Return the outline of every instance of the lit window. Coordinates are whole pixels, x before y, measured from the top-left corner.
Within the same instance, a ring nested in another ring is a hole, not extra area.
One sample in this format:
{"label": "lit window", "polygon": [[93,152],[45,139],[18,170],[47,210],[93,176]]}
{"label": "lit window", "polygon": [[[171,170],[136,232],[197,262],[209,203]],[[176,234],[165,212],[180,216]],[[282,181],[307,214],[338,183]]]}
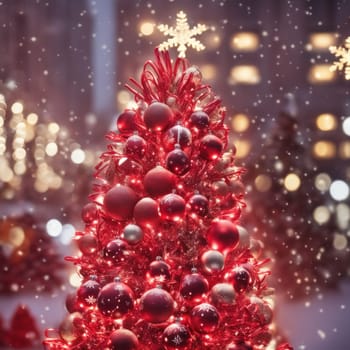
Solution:
{"label": "lit window", "polygon": [[332,114],[328,113],[324,113],[319,115],[318,115],[316,119],[316,125],[319,130],[324,131],[328,131],[336,129],[337,125],[337,121],[336,117]]}
{"label": "lit window", "polygon": [[234,142],[234,143],[237,150],[236,155],[237,158],[243,158],[247,156],[251,148],[251,145],[249,141],[245,140],[238,140]]}
{"label": "lit window", "polygon": [[307,49],[311,50],[320,51],[327,51],[328,53],[330,46],[334,46],[336,43],[336,38],[335,33],[330,33],[324,32],[326,33],[314,33],[310,35],[309,39],[309,43],[307,47]]}
{"label": "lit window", "polygon": [[260,82],[261,78],[260,73],[257,67],[253,65],[239,65],[232,68],[230,74],[230,78],[229,80],[230,84],[243,84],[252,85],[257,84]]}
{"label": "lit window", "polygon": [[255,51],[258,49],[259,45],[259,38],[257,34],[250,32],[240,32],[235,34],[234,34],[231,41],[231,46],[233,50],[241,52],[248,52]]}
{"label": "lit window", "polygon": [[232,117],[232,121],[231,122],[233,130],[234,130],[237,132],[244,132],[248,129],[250,125],[250,121],[248,116],[247,115],[242,113],[238,113]]}
{"label": "lit window", "polygon": [[336,152],[336,149],[335,144],[329,141],[317,141],[313,146],[313,153],[315,157],[320,158],[332,158],[335,156]]}
{"label": "lit window", "polygon": [[330,82],[334,80],[336,76],[335,72],[330,70],[331,65],[329,64],[317,64],[313,66],[310,69],[308,76],[308,81],[313,84],[319,84],[326,83]]}

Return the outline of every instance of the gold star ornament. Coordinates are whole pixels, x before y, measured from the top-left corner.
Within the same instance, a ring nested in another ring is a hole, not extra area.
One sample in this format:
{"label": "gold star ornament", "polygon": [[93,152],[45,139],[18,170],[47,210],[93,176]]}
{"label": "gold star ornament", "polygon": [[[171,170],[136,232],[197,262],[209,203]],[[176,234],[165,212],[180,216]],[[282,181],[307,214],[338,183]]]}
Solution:
{"label": "gold star ornament", "polygon": [[191,29],[187,21],[187,15],[181,10],[177,15],[176,23],[176,27],[174,27],[162,24],[157,27],[166,36],[171,37],[166,41],[159,45],[159,50],[163,51],[168,49],[172,47],[176,47],[180,58],[186,57],[186,53],[187,47],[191,47],[197,51],[205,50],[205,46],[198,40],[194,37],[201,34],[207,30],[207,26],[202,24],[198,24]]}
{"label": "gold star ornament", "polygon": [[337,70],[341,71],[344,70],[346,80],[350,80],[350,37],[348,37],[345,41],[344,47],[340,46],[341,47],[331,46],[329,49],[331,53],[335,55],[336,58],[337,56],[337,61],[333,62],[332,66],[330,68],[331,71],[335,71]]}

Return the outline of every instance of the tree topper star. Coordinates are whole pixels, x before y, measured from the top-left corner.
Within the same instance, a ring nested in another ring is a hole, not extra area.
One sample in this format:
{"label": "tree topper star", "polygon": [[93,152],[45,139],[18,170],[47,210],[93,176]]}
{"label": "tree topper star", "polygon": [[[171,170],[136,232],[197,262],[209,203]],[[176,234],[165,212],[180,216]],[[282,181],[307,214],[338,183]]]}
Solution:
{"label": "tree topper star", "polygon": [[335,55],[338,59],[337,61],[333,62],[333,64],[330,68],[331,71],[335,71],[337,70],[341,71],[344,70],[345,74],[345,78],[346,80],[350,80],[350,37],[348,37],[345,41],[344,47],[340,46],[341,47],[331,46],[329,49],[331,53]]}
{"label": "tree topper star", "polygon": [[192,28],[190,28],[187,19],[187,15],[181,10],[177,15],[176,23],[176,27],[170,27],[167,25],[162,24],[157,27],[166,36],[172,36],[168,40],[164,42],[159,45],[159,50],[163,51],[168,49],[172,47],[176,47],[180,58],[184,58],[186,54],[187,47],[191,47],[198,51],[205,49],[205,46],[198,40],[193,37],[202,33],[208,29],[206,25],[198,24]]}

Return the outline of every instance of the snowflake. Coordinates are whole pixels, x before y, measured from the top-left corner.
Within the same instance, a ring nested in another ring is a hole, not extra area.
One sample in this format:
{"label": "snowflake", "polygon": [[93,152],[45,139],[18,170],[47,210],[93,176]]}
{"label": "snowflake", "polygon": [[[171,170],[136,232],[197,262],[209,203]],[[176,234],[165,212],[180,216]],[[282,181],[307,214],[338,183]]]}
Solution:
{"label": "snowflake", "polygon": [[202,33],[208,29],[206,25],[200,24],[197,25],[191,29],[187,21],[187,15],[181,10],[177,15],[176,23],[176,27],[170,27],[162,24],[157,27],[166,36],[172,36],[168,40],[164,42],[159,45],[159,49],[162,51],[167,50],[172,47],[176,47],[180,58],[184,58],[186,53],[187,47],[191,47],[196,50],[199,51],[203,50],[206,47],[199,41],[193,37]]}
{"label": "snowflake", "polygon": [[338,61],[333,62],[333,64],[330,68],[331,71],[335,71],[337,70],[341,71],[344,70],[345,72],[345,79],[350,80],[350,37],[349,37],[345,40],[345,44],[344,47],[340,46],[341,47],[331,46],[329,49],[331,53],[338,57]]}
{"label": "snowflake", "polygon": [[177,334],[172,340],[172,341],[175,345],[179,345],[182,344],[183,340],[180,336],[180,335]]}
{"label": "snowflake", "polygon": [[86,303],[91,304],[89,305],[95,304],[96,300],[97,300],[96,298],[92,296],[87,296],[89,297],[85,298]]}

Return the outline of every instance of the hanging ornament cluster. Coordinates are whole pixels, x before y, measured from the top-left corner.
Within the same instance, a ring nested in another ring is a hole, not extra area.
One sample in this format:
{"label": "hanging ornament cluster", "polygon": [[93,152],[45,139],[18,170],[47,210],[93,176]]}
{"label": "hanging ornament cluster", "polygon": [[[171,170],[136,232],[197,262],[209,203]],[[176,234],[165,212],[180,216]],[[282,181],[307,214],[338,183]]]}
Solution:
{"label": "hanging ornament cluster", "polygon": [[[244,170],[234,164],[234,152],[226,151],[228,130],[224,123],[225,110],[209,86],[202,84],[200,70],[189,66],[187,61],[179,58],[172,64],[168,53],[155,51],[156,60],[146,62],[139,82],[131,78],[134,87],[128,86],[135,96],[139,108],[126,110],[117,119],[118,132],[110,132],[107,136],[111,142],[97,167],[96,180],[90,203],[83,208],[84,231],[75,233],[81,255],[68,258],[78,266],[83,281],[76,294],[68,303],[69,314],[56,334],[50,329],[44,343],[47,349],[129,349],[160,350],[185,349],[189,350],[212,349],[263,349],[270,343],[272,311],[266,296],[271,292],[267,287],[266,278],[269,273],[255,248],[256,244],[240,224],[239,220],[244,203],[241,194],[234,192]],[[288,344],[283,344],[278,349],[291,349]]]}

